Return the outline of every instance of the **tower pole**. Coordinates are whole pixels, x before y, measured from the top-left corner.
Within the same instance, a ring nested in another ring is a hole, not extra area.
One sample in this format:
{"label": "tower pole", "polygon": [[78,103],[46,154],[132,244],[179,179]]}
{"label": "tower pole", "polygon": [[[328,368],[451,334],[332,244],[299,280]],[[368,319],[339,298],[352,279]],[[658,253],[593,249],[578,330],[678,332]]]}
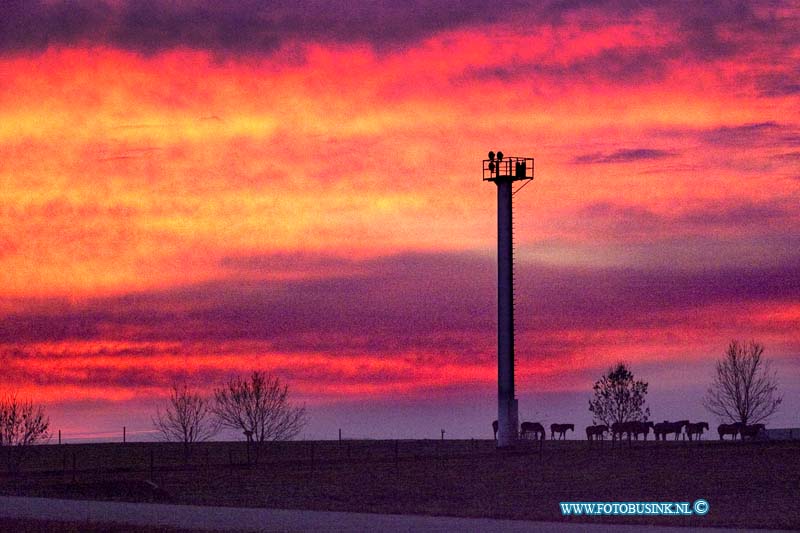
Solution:
{"label": "tower pole", "polygon": [[[483,180],[494,182],[497,188],[498,282],[498,389],[497,448],[511,447],[517,442],[519,425],[518,402],[515,396],[514,309],[513,215],[512,197],[534,179],[534,159],[527,157],[504,157],[503,153],[490,151],[487,159],[483,160]],[[516,181],[525,182],[514,190],[512,186]]]}
{"label": "tower pole", "polygon": [[515,397],[514,378],[514,322],[513,265],[512,202],[512,176],[498,176],[495,182],[497,186],[498,244],[498,415],[498,447],[505,447],[513,445],[517,439],[518,418],[517,401]]}

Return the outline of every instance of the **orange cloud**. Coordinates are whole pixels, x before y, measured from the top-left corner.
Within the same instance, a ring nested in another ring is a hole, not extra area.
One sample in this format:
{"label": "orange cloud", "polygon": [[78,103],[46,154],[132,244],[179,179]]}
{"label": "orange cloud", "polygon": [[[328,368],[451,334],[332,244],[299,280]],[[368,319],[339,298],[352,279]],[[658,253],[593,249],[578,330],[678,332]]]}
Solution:
{"label": "orange cloud", "polygon": [[[304,40],[291,33],[276,35],[267,52],[258,52],[253,41],[170,41],[150,43],[87,26],[76,35],[53,34],[53,46],[40,49],[33,37],[0,55],[0,263],[4,275],[0,298],[6,359],[17,374],[2,384],[50,399],[133,401],[162,393],[165,383],[187,371],[210,383],[228,372],[262,368],[290,375],[308,401],[422,394],[451,387],[491,388],[494,372],[490,323],[482,330],[464,316],[483,309],[487,288],[462,270],[476,263],[397,261],[414,255],[491,257],[495,240],[494,189],[479,179],[478,163],[488,149],[536,157],[536,182],[515,199],[519,264],[543,267],[524,289],[522,302],[553,294],[550,322],[521,329],[519,381],[526,390],[580,390],[598,367],[621,357],[656,366],[696,361],[739,332],[753,331],[787,355],[797,348],[796,295],[789,277],[797,271],[798,221],[800,112],[791,73],[799,48],[790,38],[761,42],[758,23],[733,26],[722,6],[705,10],[709,32],[693,33],[680,13],[652,7],[621,18],[611,7],[541,13],[535,25],[524,17],[484,22],[468,17],[395,36],[341,35],[333,26]],[[281,296],[287,317],[306,328],[291,339],[286,330],[255,333],[264,324],[252,309]],[[798,15],[791,9],[753,10],[743,19],[769,22],[780,35]],[[427,330],[416,321],[424,311],[447,308],[457,318],[435,319]],[[696,305],[682,308],[660,282],[691,294]],[[595,283],[583,293],[557,299],[574,281]],[[659,296],[651,317],[637,283]],[[323,310],[328,326],[312,329],[305,318]],[[307,292],[289,298],[299,288],[331,291],[306,302]],[[391,346],[380,353],[373,346],[381,332]],[[749,284],[739,296],[731,288],[741,278]],[[218,37],[216,25],[204,22],[199,29]],[[627,270],[657,275],[625,278]],[[602,287],[615,305],[602,306]],[[28,343],[9,341],[14,335],[36,339]],[[431,300],[412,301],[416,290]]]}

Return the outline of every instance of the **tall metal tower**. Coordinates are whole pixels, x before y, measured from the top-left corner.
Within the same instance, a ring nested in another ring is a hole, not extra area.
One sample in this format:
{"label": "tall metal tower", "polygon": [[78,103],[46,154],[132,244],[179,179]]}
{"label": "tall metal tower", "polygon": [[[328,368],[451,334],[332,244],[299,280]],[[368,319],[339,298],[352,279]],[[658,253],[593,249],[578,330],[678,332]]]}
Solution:
{"label": "tall metal tower", "polygon": [[[514,372],[514,306],[513,215],[513,196],[533,179],[534,165],[533,158],[504,156],[502,152],[489,152],[488,159],[483,161],[483,180],[496,183],[497,189],[498,239],[498,420],[497,447],[513,446],[517,439],[519,423],[518,416],[518,403],[515,395]],[[513,185],[516,181],[524,182],[514,190]]]}

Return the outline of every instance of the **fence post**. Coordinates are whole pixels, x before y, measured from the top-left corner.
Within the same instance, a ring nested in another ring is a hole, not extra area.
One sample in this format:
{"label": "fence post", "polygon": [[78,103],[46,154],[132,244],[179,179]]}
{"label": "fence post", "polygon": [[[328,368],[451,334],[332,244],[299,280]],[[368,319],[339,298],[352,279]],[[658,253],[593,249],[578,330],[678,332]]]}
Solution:
{"label": "fence post", "polygon": [[395,465],[396,477],[399,477],[399,442],[396,438],[395,442],[394,451],[394,459]]}
{"label": "fence post", "polygon": [[151,446],[150,453],[150,477],[151,481],[154,481],[154,451],[152,447]]}
{"label": "fence post", "polygon": [[61,445],[62,443],[62,438],[61,431],[59,428],[58,433],[58,444]]}
{"label": "fence post", "polygon": [[338,433],[338,439],[341,444],[342,438],[342,432],[341,428],[339,428]]}
{"label": "fence post", "polygon": [[76,481],[76,454],[73,450],[72,457],[72,482],[75,483]]}

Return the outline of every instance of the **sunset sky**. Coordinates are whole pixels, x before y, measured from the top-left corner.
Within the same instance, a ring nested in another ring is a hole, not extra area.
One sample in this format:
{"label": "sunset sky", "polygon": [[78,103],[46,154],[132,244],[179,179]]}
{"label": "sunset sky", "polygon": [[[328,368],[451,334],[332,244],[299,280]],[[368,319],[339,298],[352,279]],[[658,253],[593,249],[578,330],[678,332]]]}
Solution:
{"label": "sunset sky", "polygon": [[154,438],[150,418],[176,379],[208,391],[231,376],[262,368],[281,377],[311,414],[304,436],[407,437],[492,437],[489,425],[496,416],[496,187],[481,180],[481,161],[490,149],[536,159],[536,180],[515,198],[517,273],[517,386],[522,419],[587,425],[590,387],[610,365],[621,359],[650,384],[649,403],[654,419],[717,420],[701,406],[715,364],[732,338],[761,341],[778,375],[785,402],[771,427],[800,427],[800,2],[578,0],[542,2],[413,1],[5,0],[0,17],[0,390],[46,402],[54,426],[71,438],[103,438],[127,428],[136,439]]}

